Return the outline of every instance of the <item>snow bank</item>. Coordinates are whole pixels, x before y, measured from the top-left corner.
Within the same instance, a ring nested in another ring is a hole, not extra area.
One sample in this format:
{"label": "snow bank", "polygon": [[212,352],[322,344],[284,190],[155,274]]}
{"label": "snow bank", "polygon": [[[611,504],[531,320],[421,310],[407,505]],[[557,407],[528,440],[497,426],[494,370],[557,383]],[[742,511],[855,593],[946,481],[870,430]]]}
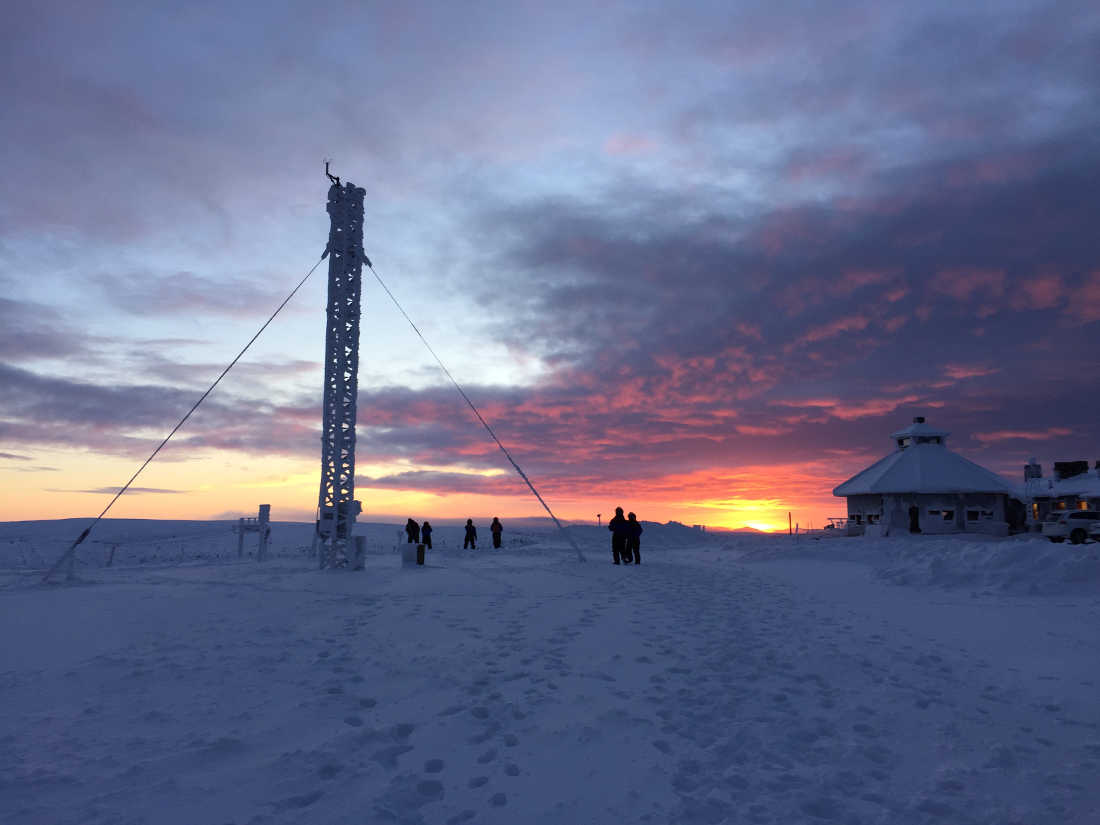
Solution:
{"label": "snow bank", "polygon": [[895,584],[1022,594],[1100,594],[1100,543],[1082,545],[1056,544],[1036,536],[1020,536],[1003,539],[981,536],[907,536],[884,538],[803,536],[746,536],[725,540],[722,547],[746,561],[799,558],[861,562],[870,565],[883,580]]}

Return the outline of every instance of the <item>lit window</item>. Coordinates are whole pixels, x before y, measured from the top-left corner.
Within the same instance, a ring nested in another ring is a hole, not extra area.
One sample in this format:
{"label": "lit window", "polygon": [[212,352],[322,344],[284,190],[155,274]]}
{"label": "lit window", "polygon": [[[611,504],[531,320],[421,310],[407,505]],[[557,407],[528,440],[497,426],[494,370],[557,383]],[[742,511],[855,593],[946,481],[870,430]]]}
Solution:
{"label": "lit window", "polygon": [[1040,515],[1039,512],[1039,506],[1038,502],[1033,502],[1032,507],[1032,516],[1033,520],[1039,520]]}
{"label": "lit window", "polygon": [[943,510],[943,521],[948,522],[953,521],[955,515],[954,510]]}
{"label": "lit window", "polygon": [[1087,500],[1082,500],[1077,502],[1077,510],[1088,510],[1088,504]]}

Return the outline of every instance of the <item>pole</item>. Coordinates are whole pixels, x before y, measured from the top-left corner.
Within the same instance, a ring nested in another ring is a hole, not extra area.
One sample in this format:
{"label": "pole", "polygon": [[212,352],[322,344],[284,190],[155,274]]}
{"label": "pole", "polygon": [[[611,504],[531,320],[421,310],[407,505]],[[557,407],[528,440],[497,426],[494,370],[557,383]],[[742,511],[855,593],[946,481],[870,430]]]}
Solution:
{"label": "pole", "polygon": [[793,532],[791,516],[791,512],[789,510],[788,515],[788,519],[789,535],[793,535]]}

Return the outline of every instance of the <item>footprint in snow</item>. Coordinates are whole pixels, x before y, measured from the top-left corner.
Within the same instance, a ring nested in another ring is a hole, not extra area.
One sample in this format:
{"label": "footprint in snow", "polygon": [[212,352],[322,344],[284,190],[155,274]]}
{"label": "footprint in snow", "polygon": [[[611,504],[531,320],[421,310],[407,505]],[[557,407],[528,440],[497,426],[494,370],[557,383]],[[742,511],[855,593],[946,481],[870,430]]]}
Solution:
{"label": "footprint in snow", "polygon": [[495,748],[491,748],[480,755],[477,759],[479,764],[487,764],[496,758],[498,752]]}

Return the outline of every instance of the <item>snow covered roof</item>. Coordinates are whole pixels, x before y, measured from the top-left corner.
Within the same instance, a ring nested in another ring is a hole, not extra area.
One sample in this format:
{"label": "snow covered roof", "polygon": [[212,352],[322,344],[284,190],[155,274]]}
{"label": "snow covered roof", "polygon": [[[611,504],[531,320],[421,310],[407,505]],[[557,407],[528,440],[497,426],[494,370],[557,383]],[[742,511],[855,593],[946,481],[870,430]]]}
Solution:
{"label": "snow covered roof", "polygon": [[1072,477],[1060,479],[1046,478],[1035,478],[1026,480],[1026,492],[1028,497],[1048,497],[1055,498],[1072,495],[1091,499],[1100,497],[1100,472],[1096,469],[1091,469],[1086,472]]}
{"label": "snow covered roof", "polygon": [[[1019,494],[1010,483],[991,471],[947,449],[941,441],[949,433],[928,426],[921,417],[904,430],[892,434],[891,438],[899,441],[899,449],[868,467],[833,490],[834,496],[892,493],[962,493],[971,492]],[[924,441],[919,437],[938,438],[937,441]]]}

